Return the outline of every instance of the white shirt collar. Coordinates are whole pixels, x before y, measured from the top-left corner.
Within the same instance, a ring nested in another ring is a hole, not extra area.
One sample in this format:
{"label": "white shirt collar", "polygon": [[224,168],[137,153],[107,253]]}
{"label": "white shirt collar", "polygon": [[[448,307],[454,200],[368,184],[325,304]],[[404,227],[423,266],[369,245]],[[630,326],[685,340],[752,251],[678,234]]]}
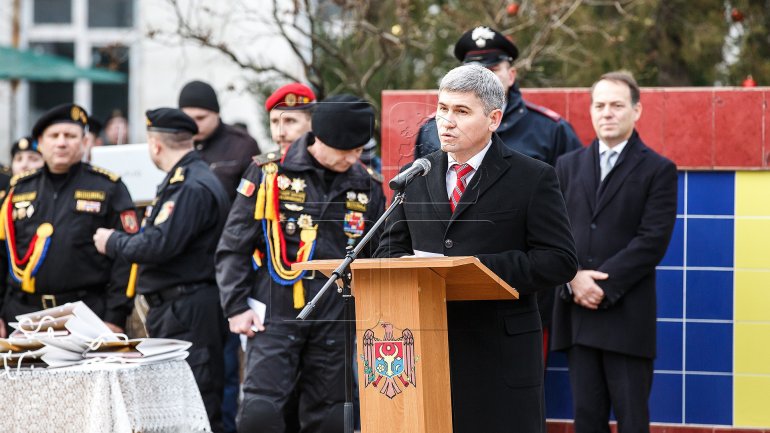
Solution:
{"label": "white shirt collar", "polygon": [[[612,150],[613,150],[619,155],[623,150],[629,141],[627,140],[613,147]],[[605,152],[610,149],[608,145],[602,141],[600,139],[599,141],[599,155],[601,156]]]}
{"label": "white shirt collar", "polygon": [[[474,170],[478,170],[486,154],[491,146],[492,141],[491,138],[487,145],[480,151],[466,162],[468,164],[472,166]],[[447,153],[448,159],[448,166],[447,170],[451,171],[453,165],[458,163],[452,156],[450,153]]]}

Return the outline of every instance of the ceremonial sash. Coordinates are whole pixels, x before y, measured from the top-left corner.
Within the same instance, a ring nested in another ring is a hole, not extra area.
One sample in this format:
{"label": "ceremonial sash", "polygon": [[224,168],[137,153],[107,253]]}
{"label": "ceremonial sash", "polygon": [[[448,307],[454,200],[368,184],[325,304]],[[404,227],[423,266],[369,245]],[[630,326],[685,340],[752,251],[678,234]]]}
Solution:
{"label": "ceremonial sash", "polygon": [[13,208],[11,204],[14,191],[11,190],[0,208],[0,239],[5,241],[11,271],[10,275],[16,282],[20,283],[22,291],[29,293],[35,293],[35,277],[41,266],[46,256],[54,229],[51,223],[45,222],[38,227],[28,246],[26,254],[23,258],[19,258],[17,253],[14,224],[12,214]]}
{"label": "ceremonial sash", "polygon": [[[316,243],[317,225],[313,225],[310,215],[302,215],[299,220],[300,232],[300,243],[295,260],[288,260],[286,253],[286,245],[283,231],[280,224],[280,213],[279,190],[277,183],[277,174],[278,166],[274,163],[269,163],[262,167],[262,177],[256,199],[254,219],[261,222],[267,248],[265,258],[270,276],[276,283],[286,286],[293,285],[293,304],[296,309],[302,308],[305,304],[304,288],[302,280],[307,271],[291,270],[291,265],[298,262],[311,260],[313,255]],[[255,270],[263,265],[262,253],[256,249],[251,257]]]}

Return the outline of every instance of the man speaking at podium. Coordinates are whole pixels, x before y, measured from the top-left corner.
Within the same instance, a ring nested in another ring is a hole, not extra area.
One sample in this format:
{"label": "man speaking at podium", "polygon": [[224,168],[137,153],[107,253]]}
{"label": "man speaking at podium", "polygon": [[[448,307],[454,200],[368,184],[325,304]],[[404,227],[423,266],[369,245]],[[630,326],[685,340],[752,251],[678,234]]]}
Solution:
{"label": "man speaking at podium", "polygon": [[505,96],[502,84],[494,73],[479,65],[466,65],[453,69],[440,82],[437,121],[441,150],[426,156],[432,167],[428,174],[407,185],[405,203],[387,220],[376,257],[398,257],[424,252],[455,256],[474,256],[521,293],[518,301],[466,301],[447,302],[448,335],[454,432],[521,433],[545,433],[545,408],[543,392],[542,332],[535,293],[568,282],[577,272],[577,261],[565,205],[554,170],[548,165],[507,148],[494,132],[500,124]]}

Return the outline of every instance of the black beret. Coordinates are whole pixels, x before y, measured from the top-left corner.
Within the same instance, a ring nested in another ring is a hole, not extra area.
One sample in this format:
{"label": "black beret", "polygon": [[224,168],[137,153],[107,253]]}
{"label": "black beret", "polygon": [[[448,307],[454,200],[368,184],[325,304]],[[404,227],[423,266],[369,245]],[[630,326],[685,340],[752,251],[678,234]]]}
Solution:
{"label": "black beret", "polygon": [[13,158],[18,152],[23,151],[34,151],[39,153],[37,140],[32,137],[28,136],[21,138],[12,145],[11,150],[11,157]]}
{"label": "black beret", "polygon": [[89,132],[93,134],[98,136],[101,132],[103,128],[103,124],[100,121],[93,117],[90,117],[88,120],[87,125],[88,123]]}
{"label": "black beret", "polygon": [[463,34],[456,44],[454,52],[456,58],[464,63],[478,63],[486,67],[493,66],[507,59],[510,63],[518,57],[518,50],[511,40],[500,33],[488,27],[479,26]]}
{"label": "black beret", "polygon": [[32,136],[38,138],[42,135],[45,129],[51,125],[59,123],[71,123],[79,125],[85,129],[88,123],[88,117],[87,112],[83,108],[75,104],[70,103],[57,106],[44,113],[37,121],[32,128]]}
{"label": "black beret", "polygon": [[193,81],[186,84],[182,89],[180,93],[178,102],[179,108],[193,107],[206,109],[214,112],[219,113],[220,109],[216,93],[212,87],[207,83],[200,81]]}
{"label": "black beret", "polygon": [[198,133],[198,127],[194,120],[179,109],[171,108],[160,108],[146,111],[146,122],[148,131],[162,132],[166,133],[189,132],[194,135]]}
{"label": "black beret", "polygon": [[374,112],[369,103],[352,95],[344,94],[330,97],[317,104],[312,116],[312,133],[325,144],[331,147],[342,150],[350,150],[363,146],[371,139],[374,129]]}

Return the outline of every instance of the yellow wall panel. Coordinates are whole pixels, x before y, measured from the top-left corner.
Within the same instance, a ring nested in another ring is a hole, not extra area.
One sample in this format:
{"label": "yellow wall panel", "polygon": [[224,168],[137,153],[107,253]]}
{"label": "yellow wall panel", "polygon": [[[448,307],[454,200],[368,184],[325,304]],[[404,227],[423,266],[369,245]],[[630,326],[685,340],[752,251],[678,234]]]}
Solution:
{"label": "yellow wall panel", "polygon": [[736,216],[770,216],[770,201],[768,198],[770,195],[770,172],[756,171],[758,172],[736,172],[736,203],[735,212]]}
{"label": "yellow wall panel", "polygon": [[737,427],[770,427],[770,410],[768,410],[768,396],[770,396],[770,376],[742,376],[736,374],[734,378],[734,417],[733,424]]}
{"label": "yellow wall panel", "polygon": [[[770,246],[770,218],[766,219],[743,219],[736,216],[735,227],[735,267],[739,269],[743,268],[766,269],[770,270],[770,252],[768,246]],[[770,199],[767,198],[764,200],[770,203]],[[765,194],[770,196],[770,190]]]}
{"label": "yellow wall panel", "polygon": [[735,304],[734,321],[766,321],[770,324],[770,270],[764,271],[743,271],[739,270],[735,272]]}
{"label": "yellow wall panel", "polygon": [[748,323],[736,321],[734,325],[734,344],[733,351],[735,363],[734,370],[736,374],[740,373],[747,374],[765,374],[770,375],[770,323]]}

